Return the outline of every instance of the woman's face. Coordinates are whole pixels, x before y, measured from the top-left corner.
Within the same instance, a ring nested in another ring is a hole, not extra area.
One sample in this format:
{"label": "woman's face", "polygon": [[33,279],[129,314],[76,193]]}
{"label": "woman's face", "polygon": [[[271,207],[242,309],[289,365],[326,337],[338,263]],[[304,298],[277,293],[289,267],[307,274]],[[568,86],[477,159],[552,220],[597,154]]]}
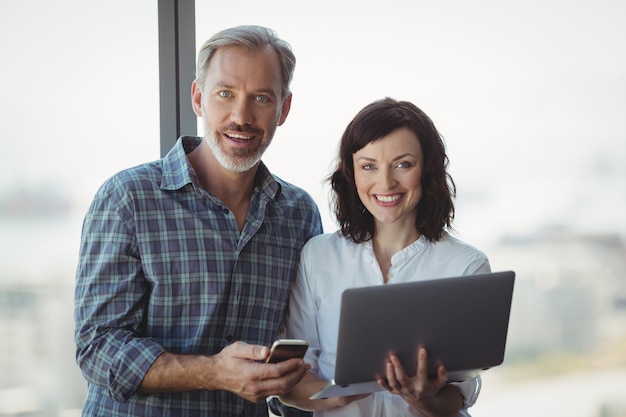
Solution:
{"label": "woman's face", "polygon": [[410,129],[402,128],[392,132],[388,135],[372,142],[353,154],[355,184],[361,201],[367,210],[372,214],[376,221],[377,227],[383,224],[399,223],[414,227],[417,214],[417,207],[422,195],[421,179],[423,168],[423,156],[420,143],[416,135]]}

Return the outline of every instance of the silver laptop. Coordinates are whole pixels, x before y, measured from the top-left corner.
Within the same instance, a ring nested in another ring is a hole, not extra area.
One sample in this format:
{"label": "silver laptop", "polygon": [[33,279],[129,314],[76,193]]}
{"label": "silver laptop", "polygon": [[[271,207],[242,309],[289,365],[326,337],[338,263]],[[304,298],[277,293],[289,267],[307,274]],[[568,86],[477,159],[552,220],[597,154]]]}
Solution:
{"label": "silver laptop", "polygon": [[485,274],[347,289],[342,295],[336,363],[334,379],[310,399],[318,399],[375,392],[383,389],[376,381],[376,375],[385,376],[385,360],[390,352],[395,352],[408,375],[414,374],[416,369],[416,352],[419,345],[425,346],[428,352],[429,374],[435,375],[437,363],[443,363],[448,371],[450,381],[460,381],[477,376],[481,372],[503,363],[515,275],[512,270]]}

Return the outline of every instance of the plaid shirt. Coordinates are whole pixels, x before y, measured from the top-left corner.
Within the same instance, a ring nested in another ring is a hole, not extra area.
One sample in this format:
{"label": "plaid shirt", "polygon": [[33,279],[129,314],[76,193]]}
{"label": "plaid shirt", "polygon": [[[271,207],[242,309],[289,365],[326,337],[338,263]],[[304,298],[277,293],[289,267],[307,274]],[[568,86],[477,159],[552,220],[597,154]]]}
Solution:
{"label": "plaid shirt", "polygon": [[201,138],[183,137],[163,159],[123,171],[106,182],[97,193],[84,220],[75,288],[75,334],[77,362],[89,384],[83,415],[128,416],[267,416],[267,405],[248,402],[226,391],[199,391],[150,395],[136,392],[146,373],[157,357],[165,352],[214,355],[235,339],[254,344],[268,345],[281,334],[284,311],[295,276],[301,248],[310,237],[321,233],[321,220],[315,203],[306,192],[271,175],[263,163],[259,167],[245,225],[241,234],[234,217],[221,201],[200,187],[185,155],[200,144]]}

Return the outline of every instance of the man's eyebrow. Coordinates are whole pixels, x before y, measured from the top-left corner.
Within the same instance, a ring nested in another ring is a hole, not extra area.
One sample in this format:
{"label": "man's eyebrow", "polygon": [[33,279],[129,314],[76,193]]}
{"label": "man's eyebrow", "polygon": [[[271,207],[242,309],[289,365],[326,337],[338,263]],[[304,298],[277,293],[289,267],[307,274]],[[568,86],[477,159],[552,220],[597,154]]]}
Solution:
{"label": "man's eyebrow", "polygon": [[234,86],[225,82],[216,82],[212,87],[213,90],[218,89],[233,89],[234,87]]}
{"label": "man's eyebrow", "polygon": [[272,88],[266,87],[267,88],[262,88],[256,91],[259,93],[262,93],[274,96],[277,96],[277,92]]}
{"label": "man's eyebrow", "polygon": [[280,92],[270,87],[262,87],[256,90],[253,90],[252,95],[265,95],[269,97],[273,100],[277,100],[280,96]]}
{"label": "man's eyebrow", "polygon": [[[263,87],[254,91],[253,94],[263,94],[270,95],[274,97],[279,96],[276,90],[270,87]],[[227,82],[217,82],[213,85],[212,90],[221,89],[236,90],[235,86]]]}

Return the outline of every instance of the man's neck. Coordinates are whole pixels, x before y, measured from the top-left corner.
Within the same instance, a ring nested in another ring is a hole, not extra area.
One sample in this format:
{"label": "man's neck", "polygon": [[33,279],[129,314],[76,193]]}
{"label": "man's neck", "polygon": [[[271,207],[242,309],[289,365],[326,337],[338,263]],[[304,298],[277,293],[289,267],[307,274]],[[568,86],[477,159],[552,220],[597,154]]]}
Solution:
{"label": "man's neck", "polygon": [[202,142],[196,149],[187,155],[190,163],[194,169],[201,187],[224,202],[227,208],[233,212],[237,221],[240,231],[242,231],[254,186],[255,177],[258,166],[246,172],[236,172],[225,169],[215,158],[209,147]]}

